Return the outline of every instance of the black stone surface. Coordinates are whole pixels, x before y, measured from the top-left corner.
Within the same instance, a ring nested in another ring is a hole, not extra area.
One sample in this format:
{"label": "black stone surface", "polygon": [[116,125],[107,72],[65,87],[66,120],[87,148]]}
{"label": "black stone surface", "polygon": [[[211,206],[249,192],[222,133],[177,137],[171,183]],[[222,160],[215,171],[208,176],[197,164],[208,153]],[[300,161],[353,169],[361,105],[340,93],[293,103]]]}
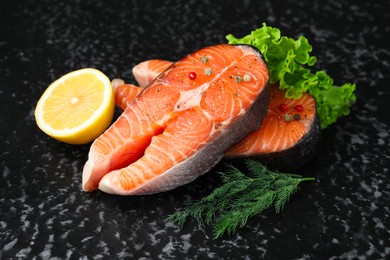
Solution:
{"label": "black stone surface", "polygon": [[[87,0],[55,1],[3,1],[0,7],[0,211],[0,259],[184,259],[390,259],[390,189],[389,178],[390,156],[389,82],[390,52],[387,37],[390,32],[390,1],[315,0],[295,1],[234,1],[220,0],[114,1]],[[97,67],[111,78],[121,77],[132,83],[131,67],[140,61],[152,58],[175,60],[201,47],[224,42],[226,33],[241,36],[260,26],[262,22],[280,28],[284,34],[294,38],[303,35],[309,38],[318,59],[316,69],[324,69],[335,79],[335,83],[353,82],[357,84],[357,101],[349,115],[323,131],[321,149],[318,156],[296,172],[317,178],[315,182],[305,183],[280,214],[269,211],[253,218],[234,236],[213,240],[211,228],[200,229],[192,220],[182,228],[164,221],[165,217],[183,207],[185,201],[200,198],[218,185],[217,170],[224,168],[223,164],[193,183],[169,192],[150,196],[130,197],[117,197],[98,192],[86,193],[81,190],[81,173],[90,146],[71,146],[56,141],[43,134],[36,126],[33,113],[37,100],[50,83],[65,73],[84,67]]]}

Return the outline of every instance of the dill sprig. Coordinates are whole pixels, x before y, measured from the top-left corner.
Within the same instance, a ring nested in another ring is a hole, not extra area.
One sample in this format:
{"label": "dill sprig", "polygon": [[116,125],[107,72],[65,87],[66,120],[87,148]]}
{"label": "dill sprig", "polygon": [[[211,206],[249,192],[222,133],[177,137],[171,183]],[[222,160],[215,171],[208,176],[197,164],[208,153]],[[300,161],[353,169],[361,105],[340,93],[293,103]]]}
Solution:
{"label": "dill sprig", "polygon": [[246,164],[249,171],[247,175],[232,165],[227,165],[228,169],[225,173],[219,172],[222,181],[222,185],[214,190],[208,195],[197,201],[187,203],[184,209],[168,216],[166,221],[176,223],[182,227],[187,219],[192,217],[197,221],[200,226],[210,225],[214,227],[214,239],[221,237],[226,232],[230,235],[234,234],[238,229],[245,226],[249,218],[261,213],[265,210],[273,206],[276,212],[280,213],[284,206],[298,189],[299,184],[303,181],[311,181],[315,178],[304,178],[300,175],[272,171],[257,161],[247,159]]}

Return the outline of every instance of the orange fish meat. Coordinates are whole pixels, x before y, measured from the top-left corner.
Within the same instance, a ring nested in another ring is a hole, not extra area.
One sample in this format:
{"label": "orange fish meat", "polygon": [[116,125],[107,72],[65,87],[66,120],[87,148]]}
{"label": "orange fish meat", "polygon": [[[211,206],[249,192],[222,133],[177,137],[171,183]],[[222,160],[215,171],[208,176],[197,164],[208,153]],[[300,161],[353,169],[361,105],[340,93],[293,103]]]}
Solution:
{"label": "orange fish meat", "polygon": [[313,158],[317,154],[320,144],[320,123],[317,115],[315,99],[309,94],[305,93],[298,99],[291,99],[285,98],[285,91],[279,89],[279,85],[272,85],[270,88],[270,101],[267,113],[259,129],[250,134],[239,143],[228,150],[225,154],[225,158],[238,158],[247,157],[254,158],[258,160],[269,167],[280,170],[293,170],[301,167]]}
{"label": "orange fish meat", "polygon": [[[301,167],[309,161],[316,155],[319,148],[320,140],[320,126],[316,111],[316,103],[314,98],[310,94],[304,93],[300,99],[289,99],[285,98],[285,91],[280,89],[276,84],[270,87],[270,101],[267,114],[260,128],[248,135],[245,139],[228,150],[225,154],[225,158],[240,158],[244,157],[253,158],[258,160],[270,167],[281,170],[292,170]],[[172,62],[160,60],[149,60],[136,65],[133,70],[138,70],[138,66],[143,66],[142,73],[138,73],[134,75],[137,82],[143,82],[147,85],[154,80],[153,76],[157,75],[173,64]],[[120,108],[124,110],[134,99],[134,95],[121,95],[116,101]],[[129,92],[134,92],[141,89],[133,85],[122,85],[122,88],[128,89]]]}
{"label": "orange fish meat", "polygon": [[111,127],[93,142],[83,172],[83,190],[92,191],[98,188],[104,192],[122,195],[133,195],[150,194],[170,190],[190,182],[208,171],[221,160],[225,151],[259,127],[268,107],[269,99],[269,71],[259,52],[250,46],[222,44],[201,49],[185,57],[168,68],[143,89]]}
{"label": "orange fish meat", "polygon": [[156,77],[171,66],[173,65],[173,62],[163,60],[155,59],[154,60],[150,60],[142,62],[133,67],[132,72],[139,86],[139,87],[143,88],[150,84]]}

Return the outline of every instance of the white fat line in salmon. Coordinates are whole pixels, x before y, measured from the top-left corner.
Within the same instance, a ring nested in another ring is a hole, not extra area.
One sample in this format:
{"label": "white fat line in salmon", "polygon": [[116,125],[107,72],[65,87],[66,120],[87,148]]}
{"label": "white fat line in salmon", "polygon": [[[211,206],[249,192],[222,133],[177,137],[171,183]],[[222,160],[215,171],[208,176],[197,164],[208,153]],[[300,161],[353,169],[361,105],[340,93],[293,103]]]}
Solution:
{"label": "white fat line in salmon", "polygon": [[[206,82],[200,86],[198,88],[185,91],[180,91],[180,97],[176,103],[174,109],[176,111],[182,111],[196,106],[200,106],[200,103],[202,99],[202,97],[206,90],[215,82],[229,69],[237,63],[235,60],[234,62],[222,69],[222,71],[215,76],[211,81],[207,82]],[[207,117],[212,118],[212,116],[208,115],[206,111],[206,113]]]}
{"label": "white fat line in salmon", "polygon": [[[221,72],[215,75],[215,77],[210,81],[203,84],[196,89],[186,90],[180,91],[180,96],[176,103],[175,102],[174,111],[181,111],[189,109],[193,107],[200,106],[202,99],[203,95],[212,84],[221,78],[224,73],[236,65],[239,61],[233,61],[233,62],[221,70]],[[246,46],[238,46],[243,52],[242,59],[249,55],[253,55],[253,50]],[[224,129],[230,125],[233,118],[220,122],[217,124]],[[247,75],[253,80],[258,83],[256,75],[254,75],[250,72],[245,71],[242,75]],[[158,84],[167,85],[163,77],[158,77],[155,83]],[[164,122],[171,116],[167,115],[160,120],[156,123],[161,125]],[[240,111],[237,115],[239,117],[247,111],[240,104],[241,108]],[[206,112],[208,111],[203,111],[203,112],[207,118],[212,119],[215,117]],[[167,75],[171,69],[168,69],[161,74],[163,75]]]}

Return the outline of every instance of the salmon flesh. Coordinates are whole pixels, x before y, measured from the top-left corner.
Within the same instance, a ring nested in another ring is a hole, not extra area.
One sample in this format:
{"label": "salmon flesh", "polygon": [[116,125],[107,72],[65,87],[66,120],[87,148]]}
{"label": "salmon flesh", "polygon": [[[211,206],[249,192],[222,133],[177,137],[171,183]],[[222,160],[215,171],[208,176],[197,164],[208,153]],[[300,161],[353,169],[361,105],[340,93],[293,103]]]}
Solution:
{"label": "salmon flesh", "polygon": [[[239,143],[230,148],[225,154],[225,159],[248,158],[253,158],[274,169],[287,171],[294,170],[301,167],[309,161],[317,154],[320,144],[320,126],[317,114],[315,98],[306,92],[299,99],[294,99],[286,98],[286,91],[280,89],[278,85],[272,85],[270,88],[270,101],[267,113],[261,125],[257,130],[246,137]],[[116,103],[120,109],[125,110],[134,99],[137,94],[142,91],[142,87],[154,80],[154,78],[174,63],[167,61],[154,59],[145,61],[134,66],[133,71],[134,76],[140,87],[130,84],[125,84],[123,80],[120,81],[122,85],[116,87],[118,80],[112,82],[116,99]]]}
{"label": "salmon flesh", "polygon": [[270,101],[267,113],[260,127],[246,137],[239,143],[230,148],[225,154],[225,158],[254,158],[271,168],[286,171],[298,169],[311,160],[318,152],[320,145],[320,124],[316,109],[316,103],[314,97],[307,93],[303,93],[301,97],[297,99],[285,98],[286,91],[279,89],[279,85],[272,85],[270,88]]}
{"label": "salmon flesh", "polygon": [[207,172],[222,159],[224,152],[259,127],[267,111],[269,100],[269,71],[258,50],[246,45],[234,45],[222,44],[201,49],[187,56],[175,63],[158,76],[140,92],[116,121],[99,137],[93,142],[83,172],[82,183],[84,191],[92,191],[98,189],[111,194],[128,195],[152,194],[169,190],[188,183]]}

